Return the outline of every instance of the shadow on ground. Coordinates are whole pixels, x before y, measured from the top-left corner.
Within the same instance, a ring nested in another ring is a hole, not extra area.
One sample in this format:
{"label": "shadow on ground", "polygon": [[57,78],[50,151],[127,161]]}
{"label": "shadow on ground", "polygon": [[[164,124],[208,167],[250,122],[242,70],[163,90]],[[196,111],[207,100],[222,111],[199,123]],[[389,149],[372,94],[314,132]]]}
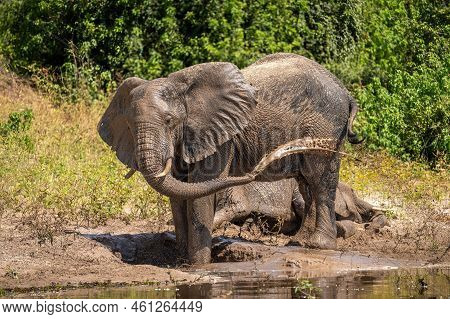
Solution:
{"label": "shadow on ground", "polygon": [[[175,235],[171,232],[163,232],[161,233],[150,233],[128,234],[113,235],[108,233],[100,234],[80,234],[86,238],[95,241],[105,246],[114,254],[124,262],[130,264],[147,264],[157,266],[175,267],[180,266],[183,262],[177,258]],[[212,258],[212,262],[230,262],[247,261],[259,259],[269,254],[274,248],[242,239],[234,239],[223,236],[220,236],[213,239]]]}
{"label": "shadow on ground", "polygon": [[124,262],[131,264],[148,264],[158,266],[177,266],[177,260],[175,235],[170,232],[164,232],[160,233],[150,233],[128,234],[113,235],[108,233],[102,234],[80,234],[84,237],[98,242],[105,246]]}

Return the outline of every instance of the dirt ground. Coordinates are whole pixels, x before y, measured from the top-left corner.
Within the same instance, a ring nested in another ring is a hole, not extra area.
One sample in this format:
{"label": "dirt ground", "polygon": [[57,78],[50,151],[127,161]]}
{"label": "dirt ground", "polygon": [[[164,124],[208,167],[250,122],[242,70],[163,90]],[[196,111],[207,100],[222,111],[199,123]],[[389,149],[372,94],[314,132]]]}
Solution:
{"label": "dirt ground", "polygon": [[106,224],[94,228],[80,227],[68,227],[50,240],[40,240],[17,218],[3,218],[0,230],[0,287],[3,292],[43,288],[98,286],[118,286],[128,284],[142,284],[168,286],[184,283],[191,284],[218,280],[210,273],[219,270],[236,269],[249,263],[258,270],[282,270],[293,276],[321,276],[344,271],[368,269],[383,269],[391,267],[418,267],[430,265],[450,265],[450,220],[448,209],[439,209],[434,214],[415,212],[415,218],[391,220],[389,226],[377,232],[366,231],[362,224],[354,236],[345,240],[338,239],[338,251],[324,251],[307,249],[301,246],[296,237],[262,232],[260,226],[250,223],[240,226],[230,225],[216,231],[213,248],[213,264],[192,268],[177,262],[175,250],[175,238],[169,214],[160,216],[158,220],[136,221],[128,223],[118,220],[108,220]]}

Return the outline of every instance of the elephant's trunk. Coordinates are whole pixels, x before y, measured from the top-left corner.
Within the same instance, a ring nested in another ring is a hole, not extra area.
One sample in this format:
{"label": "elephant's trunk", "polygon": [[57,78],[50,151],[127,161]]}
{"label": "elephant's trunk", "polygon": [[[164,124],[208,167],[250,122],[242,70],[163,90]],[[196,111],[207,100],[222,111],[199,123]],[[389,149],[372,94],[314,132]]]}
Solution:
{"label": "elephant's trunk", "polygon": [[136,157],[139,169],[147,181],[155,190],[164,195],[184,199],[192,199],[202,197],[213,194],[223,189],[248,183],[254,180],[254,176],[252,175],[237,177],[228,177],[213,179],[208,181],[196,183],[187,183],[176,179],[169,173],[172,160],[167,139],[162,136],[157,129],[149,127],[149,124],[142,123],[137,125],[136,136]]}
{"label": "elephant's trunk", "polygon": [[160,178],[144,174],[146,180],[155,190],[164,195],[171,197],[176,197],[182,199],[195,199],[213,194],[223,189],[249,183],[253,181],[254,177],[249,175],[237,177],[230,177],[218,178],[203,182],[195,183],[187,183],[176,179],[170,174]]}
{"label": "elephant's trunk", "polygon": [[168,144],[161,134],[160,130],[147,123],[136,123],[135,139],[136,137],[135,152],[136,160],[139,171],[144,172],[148,172],[155,175],[162,172],[161,165],[166,160],[168,151]]}

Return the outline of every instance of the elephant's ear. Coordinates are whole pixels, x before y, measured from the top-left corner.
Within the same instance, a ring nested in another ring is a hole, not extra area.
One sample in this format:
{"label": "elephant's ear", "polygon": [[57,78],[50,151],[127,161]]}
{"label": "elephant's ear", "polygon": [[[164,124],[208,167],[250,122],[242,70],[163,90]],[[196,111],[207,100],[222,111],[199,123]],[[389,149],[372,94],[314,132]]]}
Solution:
{"label": "elephant's ear", "polygon": [[[338,187],[336,193],[335,207],[336,213],[342,216],[342,217],[346,217],[353,216],[353,220],[357,222],[361,222],[362,220],[357,208],[355,204],[356,195],[351,187],[344,183],[339,182]],[[337,210],[339,206],[339,211]]]}
{"label": "elephant's ear", "polygon": [[218,62],[216,63],[206,63],[193,66],[171,74],[168,78],[183,92],[185,98],[187,115],[183,135],[183,159],[189,163],[201,160],[217,151],[217,147],[231,139],[235,135],[241,132],[248,123],[251,111],[256,104],[254,88],[246,82],[243,75],[234,64]]}
{"label": "elephant's ear", "polygon": [[134,141],[125,117],[127,109],[130,107],[130,92],[135,88],[145,83],[147,81],[134,77],[126,79],[118,88],[112,100],[98,124],[97,129],[100,136],[111,148],[116,154],[119,160],[124,164],[130,168],[138,170],[134,154]]}

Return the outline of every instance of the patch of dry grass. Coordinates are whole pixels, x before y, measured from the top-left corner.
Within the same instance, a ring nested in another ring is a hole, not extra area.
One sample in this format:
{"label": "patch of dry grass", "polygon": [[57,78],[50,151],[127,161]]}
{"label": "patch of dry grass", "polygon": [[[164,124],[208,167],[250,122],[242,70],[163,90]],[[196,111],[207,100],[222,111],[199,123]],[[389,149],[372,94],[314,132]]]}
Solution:
{"label": "patch of dry grass", "polygon": [[440,168],[433,170],[424,164],[412,161],[406,162],[389,155],[385,151],[371,152],[364,149],[352,151],[352,154],[362,161],[356,161],[349,157],[342,158],[341,175],[341,179],[349,184],[360,193],[366,195],[376,192],[388,200],[400,201],[405,204],[414,205],[426,205],[441,202],[448,200],[450,189],[450,173],[448,165],[442,164]]}
{"label": "patch of dry grass", "polygon": [[[31,126],[28,130],[12,132],[0,137],[0,214],[11,213],[22,216],[22,220],[39,237],[51,239],[52,233],[69,224],[95,224],[104,222],[107,218],[116,217],[127,220],[157,215],[160,211],[167,208],[167,201],[150,188],[141,176],[137,174],[129,180],[125,180],[126,169],[100,139],[95,128],[107,102],[102,102],[89,106],[81,104],[73,105],[63,105],[57,108],[53,106],[51,99],[37,93],[26,83],[12,75],[2,73],[0,77],[0,123],[5,123],[11,113],[31,108],[33,115]],[[31,141],[31,145],[23,145],[24,137]]]}

